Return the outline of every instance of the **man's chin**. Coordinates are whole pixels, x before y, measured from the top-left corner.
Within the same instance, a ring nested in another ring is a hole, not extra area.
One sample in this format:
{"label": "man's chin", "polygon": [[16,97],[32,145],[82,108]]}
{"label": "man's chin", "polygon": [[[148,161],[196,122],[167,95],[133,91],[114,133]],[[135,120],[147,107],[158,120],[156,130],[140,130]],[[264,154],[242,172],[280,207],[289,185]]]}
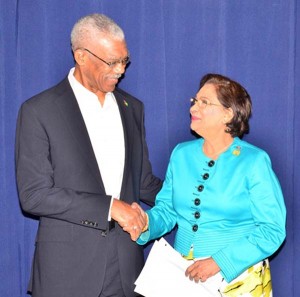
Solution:
{"label": "man's chin", "polygon": [[115,89],[117,85],[118,84],[113,84],[115,85],[111,85],[111,86],[107,88],[107,92],[113,92]]}

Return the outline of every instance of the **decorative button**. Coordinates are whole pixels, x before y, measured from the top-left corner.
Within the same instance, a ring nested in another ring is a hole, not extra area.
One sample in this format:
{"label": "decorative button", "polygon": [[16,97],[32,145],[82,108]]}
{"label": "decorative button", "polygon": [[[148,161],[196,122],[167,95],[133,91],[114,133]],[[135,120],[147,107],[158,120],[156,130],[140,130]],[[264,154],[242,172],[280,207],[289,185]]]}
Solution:
{"label": "decorative button", "polygon": [[101,231],[101,236],[106,237],[107,236],[107,232],[105,231]]}
{"label": "decorative button", "polygon": [[195,233],[198,229],[198,225],[196,223],[195,225],[193,225],[192,229]]}
{"label": "decorative button", "polygon": [[194,215],[196,219],[199,219],[200,217],[200,212],[196,211]]}
{"label": "decorative button", "polygon": [[202,192],[204,188],[204,186],[203,185],[199,185],[197,189],[198,189],[199,192]]}
{"label": "decorative button", "polygon": [[200,199],[198,198],[197,197],[194,201],[194,203],[196,206],[200,205]]}
{"label": "decorative button", "polygon": [[203,179],[206,180],[209,178],[209,174],[207,173],[206,172],[203,176]]}
{"label": "decorative button", "polygon": [[213,167],[215,163],[216,162],[212,160],[208,162],[208,166],[211,167]]}

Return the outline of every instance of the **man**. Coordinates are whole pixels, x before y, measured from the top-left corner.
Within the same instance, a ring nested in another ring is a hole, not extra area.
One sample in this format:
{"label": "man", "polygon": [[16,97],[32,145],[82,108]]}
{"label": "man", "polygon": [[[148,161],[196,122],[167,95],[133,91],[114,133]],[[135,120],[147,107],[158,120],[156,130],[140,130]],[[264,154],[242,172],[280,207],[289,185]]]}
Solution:
{"label": "man", "polygon": [[19,113],[16,140],[16,160],[17,180],[21,205],[24,211],[40,217],[36,246],[29,289],[34,297],[72,297],[137,296],[134,292],[134,282],[143,266],[143,251],[134,241],[146,223],[138,204],[139,200],[152,205],[162,181],[153,176],[145,140],[142,103],[122,90],[115,87],[125,70],[129,57],[123,31],[117,24],[104,15],[94,14],[80,19],[75,25],[71,34],[71,41],[75,64],[68,77],[54,87],[32,98],[23,104]]}

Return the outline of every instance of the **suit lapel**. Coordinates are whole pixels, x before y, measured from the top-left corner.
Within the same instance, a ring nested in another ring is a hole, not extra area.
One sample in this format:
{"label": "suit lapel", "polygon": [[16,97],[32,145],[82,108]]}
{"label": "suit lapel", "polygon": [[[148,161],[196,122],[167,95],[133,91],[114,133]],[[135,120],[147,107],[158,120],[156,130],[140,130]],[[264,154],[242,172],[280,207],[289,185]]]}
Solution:
{"label": "suit lapel", "polygon": [[113,92],[117,102],[119,109],[122,122],[124,135],[125,153],[125,158],[123,176],[121,191],[121,199],[122,199],[124,191],[125,191],[125,187],[127,183],[128,172],[129,168],[128,164],[130,159],[131,145],[132,141],[130,140],[132,136],[129,132],[132,131],[132,115],[131,108],[128,104],[126,100],[126,97],[121,94],[117,91],[117,90]]}
{"label": "suit lapel", "polygon": [[92,171],[97,183],[100,184],[101,190],[105,192],[105,190],[96,159],[89,136],[78,104],[74,94],[67,78],[61,83],[60,87],[62,91],[56,102],[60,110],[68,128],[74,139],[85,160]]}
{"label": "suit lapel", "polygon": [[[97,162],[89,136],[81,112],[74,94],[67,78],[59,85],[59,94],[56,103],[61,112],[66,124],[78,147],[91,170],[96,181],[104,193],[105,189],[101,176]],[[131,108],[128,104],[125,97],[116,90],[114,93],[119,109],[124,133],[125,157],[123,177],[121,193],[124,193],[126,181],[128,175],[127,172],[129,169],[128,163],[130,159],[131,145],[132,141],[129,139],[133,136],[128,132],[132,130],[132,113]]]}

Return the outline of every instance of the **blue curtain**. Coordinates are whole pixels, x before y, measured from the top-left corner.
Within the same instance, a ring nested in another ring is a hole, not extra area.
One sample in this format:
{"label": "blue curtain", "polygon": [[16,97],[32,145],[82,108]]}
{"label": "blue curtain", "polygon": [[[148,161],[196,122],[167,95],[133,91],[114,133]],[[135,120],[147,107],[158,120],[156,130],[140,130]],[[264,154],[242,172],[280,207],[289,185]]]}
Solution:
{"label": "blue curtain", "polygon": [[[275,297],[298,297],[300,289],[300,235],[298,231],[300,226],[300,103],[298,99],[300,95],[300,28],[299,24],[300,10],[297,0],[226,0],[129,0],[0,0],[0,236],[0,297],[25,297],[34,247],[34,241],[38,221],[21,212],[15,183],[14,160],[14,141],[17,112],[22,102],[33,95],[53,85],[66,76],[73,63],[69,40],[70,30],[78,18],[89,13],[100,12],[108,15],[118,22],[125,31],[132,61],[120,86],[143,101],[146,109],[146,127],[150,156],[155,174],[163,178],[171,151],[177,143],[193,138],[189,128],[189,98],[196,93],[201,75],[210,71],[227,75],[243,84],[252,96],[253,104],[253,114],[250,133],[245,139],[268,151],[283,189],[288,212],[287,223],[287,239],[278,253],[271,259],[274,293]],[[172,233],[168,239],[173,240]]]}

